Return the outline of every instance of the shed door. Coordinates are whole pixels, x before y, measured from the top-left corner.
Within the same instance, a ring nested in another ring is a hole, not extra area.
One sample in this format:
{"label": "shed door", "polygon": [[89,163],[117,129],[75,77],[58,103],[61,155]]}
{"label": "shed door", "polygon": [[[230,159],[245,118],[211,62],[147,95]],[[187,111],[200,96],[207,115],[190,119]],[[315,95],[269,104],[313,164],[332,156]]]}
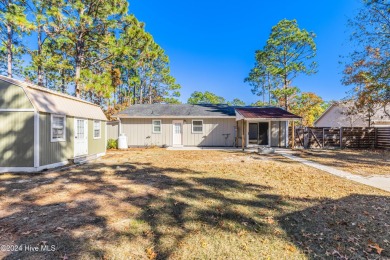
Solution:
{"label": "shed door", "polygon": [[173,146],[182,146],[182,136],[183,122],[181,121],[173,121]]}
{"label": "shed door", "polygon": [[75,147],[75,157],[78,156],[87,155],[88,153],[88,120],[75,118]]}

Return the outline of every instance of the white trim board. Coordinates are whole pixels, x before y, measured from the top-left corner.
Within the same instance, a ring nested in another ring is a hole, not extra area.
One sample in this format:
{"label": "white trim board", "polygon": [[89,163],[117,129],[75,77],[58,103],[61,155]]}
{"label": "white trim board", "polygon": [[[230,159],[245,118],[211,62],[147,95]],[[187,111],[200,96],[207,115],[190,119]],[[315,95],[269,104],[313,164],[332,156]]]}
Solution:
{"label": "white trim board", "polygon": [[193,119],[191,118],[198,119],[219,119],[223,118],[224,119],[232,119],[237,117],[235,116],[117,116],[114,118],[123,119],[144,119],[142,118],[149,119],[158,119],[162,118],[173,119]]}
{"label": "white trim board", "polygon": [[[68,163],[69,165],[69,161],[63,161],[61,162],[55,163],[53,164],[45,165],[37,167],[0,167],[0,173],[13,172],[38,172],[43,170],[55,168],[67,165]],[[96,154],[97,159],[98,158],[103,156],[107,154],[104,152],[102,153],[100,153]],[[92,160],[94,159],[89,159]]]}
{"label": "white trim board", "polygon": [[300,121],[303,119],[299,118],[247,118],[237,117],[236,121],[238,121],[244,119],[245,121],[254,122],[260,122],[265,121],[263,122],[274,121]]}
{"label": "white trim board", "polygon": [[0,109],[0,112],[34,112],[37,110],[33,109],[16,109],[8,108],[6,109]]}
{"label": "white trim board", "polygon": [[62,161],[64,162],[60,162],[52,164],[36,167],[0,167],[0,173],[11,172],[38,172],[46,169],[50,169],[63,166],[68,164],[70,162],[66,161]]}
{"label": "white trim board", "polygon": [[39,112],[34,112],[34,166],[35,168],[39,167],[40,163],[40,123],[40,117]]}

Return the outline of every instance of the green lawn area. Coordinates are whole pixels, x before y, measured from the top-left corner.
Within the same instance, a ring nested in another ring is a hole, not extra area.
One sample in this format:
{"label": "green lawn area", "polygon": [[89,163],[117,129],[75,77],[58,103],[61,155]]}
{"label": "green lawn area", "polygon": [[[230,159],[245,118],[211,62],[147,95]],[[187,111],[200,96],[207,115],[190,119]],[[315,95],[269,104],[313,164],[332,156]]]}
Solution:
{"label": "green lawn area", "polygon": [[146,149],[130,149],[126,151],[111,151],[103,158],[92,163],[68,169],[37,174],[0,174],[0,245],[55,245],[55,252],[12,252],[0,251],[0,258],[11,259],[104,259],[289,259],[328,258],[390,258],[390,193],[359,184],[321,172],[277,155],[261,155],[227,151],[172,151],[156,148]]}

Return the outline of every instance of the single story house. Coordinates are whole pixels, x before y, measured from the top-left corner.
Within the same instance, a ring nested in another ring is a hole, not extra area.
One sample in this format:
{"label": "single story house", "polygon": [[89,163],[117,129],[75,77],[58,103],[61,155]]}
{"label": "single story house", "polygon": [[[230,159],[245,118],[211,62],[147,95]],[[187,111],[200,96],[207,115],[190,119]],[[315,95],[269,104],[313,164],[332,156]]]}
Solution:
{"label": "single story house", "polygon": [[107,119],[100,107],[80,99],[29,83],[2,76],[0,76],[0,172],[25,171],[36,171],[65,165],[71,160],[80,161],[96,157],[106,153],[106,123]]}
{"label": "single story house", "polygon": [[288,147],[288,122],[294,120],[299,120],[302,118],[277,107],[237,107],[225,105],[197,104],[199,105],[185,104],[137,104],[130,107],[113,116],[119,120],[119,132],[125,134],[128,138],[128,146],[172,146],[231,147],[247,147],[257,145],[276,147]]}
{"label": "single story house", "polygon": [[[340,127],[369,127],[368,117],[364,113],[358,112],[354,112],[353,102],[349,101],[344,102],[336,102],[331,105],[314,123],[314,127],[329,127],[333,128]],[[390,127],[390,117],[384,112],[383,108],[377,108],[374,114],[371,118],[371,127]]]}

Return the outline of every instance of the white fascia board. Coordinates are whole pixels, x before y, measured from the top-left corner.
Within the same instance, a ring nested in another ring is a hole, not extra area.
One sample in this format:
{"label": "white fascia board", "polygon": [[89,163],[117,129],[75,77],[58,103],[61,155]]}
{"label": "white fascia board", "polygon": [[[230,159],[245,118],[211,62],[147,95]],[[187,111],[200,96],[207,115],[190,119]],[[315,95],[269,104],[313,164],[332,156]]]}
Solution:
{"label": "white fascia board", "polygon": [[33,109],[16,109],[8,108],[6,109],[0,109],[0,112],[34,112],[37,110]]}
{"label": "white fascia board", "polygon": [[301,120],[301,118],[243,118],[246,120],[252,122],[259,122],[266,121],[264,122],[275,121],[290,121]]}
{"label": "white fascia board", "polygon": [[159,118],[166,119],[172,119],[170,118],[179,119],[190,119],[194,118],[198,119],[210,119],[217,118],[215,119],[228,118],[236,118],[236,116],[120,116],[115,118],[122,119],[140,119],[144,118],[151,119],[161,119]]}
{"label": "white fascia board", "polygon": [[238,121],[245,119],[246,118],[237,111],[236,112],[236,117],[235,117],[237,122]]}

